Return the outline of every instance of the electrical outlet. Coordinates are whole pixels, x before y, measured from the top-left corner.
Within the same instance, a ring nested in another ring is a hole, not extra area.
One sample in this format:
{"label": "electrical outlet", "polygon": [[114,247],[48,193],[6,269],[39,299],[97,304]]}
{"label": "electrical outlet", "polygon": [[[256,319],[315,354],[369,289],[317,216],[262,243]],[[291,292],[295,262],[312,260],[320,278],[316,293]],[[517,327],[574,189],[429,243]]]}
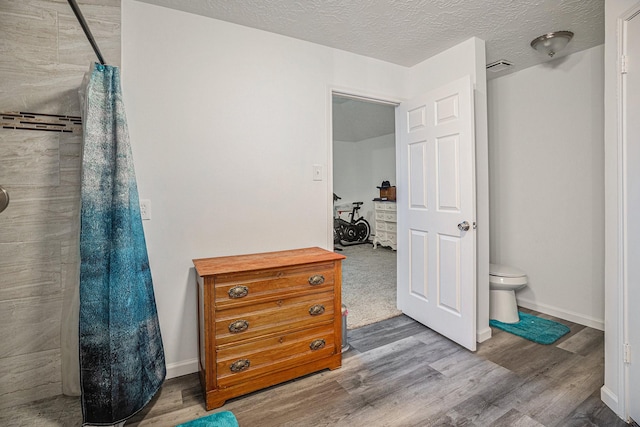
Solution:
{"label": "electrical outlet", "polygon": [[151,218],[151,201],[147,199],[143,199],[141,200],[140,201],[140,209],[141,219],[144,220],[150,220]]}

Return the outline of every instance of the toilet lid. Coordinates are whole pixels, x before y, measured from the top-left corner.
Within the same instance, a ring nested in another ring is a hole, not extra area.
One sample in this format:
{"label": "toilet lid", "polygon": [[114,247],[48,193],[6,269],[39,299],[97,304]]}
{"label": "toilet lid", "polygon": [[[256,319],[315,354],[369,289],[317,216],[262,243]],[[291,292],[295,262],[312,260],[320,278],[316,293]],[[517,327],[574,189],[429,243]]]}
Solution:
{"label": "toilet lid", "polygon": [[490,264],[490,275],[502,277],[521,277],[526,275],[526,273],[514,267],[507,266],[498,264]]}

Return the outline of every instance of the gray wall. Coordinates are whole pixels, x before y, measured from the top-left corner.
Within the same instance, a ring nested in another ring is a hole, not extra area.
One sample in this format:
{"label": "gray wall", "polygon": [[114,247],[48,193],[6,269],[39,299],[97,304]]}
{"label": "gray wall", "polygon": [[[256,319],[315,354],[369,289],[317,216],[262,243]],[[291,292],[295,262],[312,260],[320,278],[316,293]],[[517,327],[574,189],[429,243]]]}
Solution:
{"label": "gray wall", "polygon": [[[0,409],[61,393],[61,352],[60,325],[65,292],[77,284],[78,259],[79,193],[81,134],[63,134],[48,132],[0,129],[0,184],[10,192],[10,206],[0,216],[0,352]],[[4,1],[0,3],[0,112],[21,111],[58,114],[81,115],[77,92],[84,73],[96,58],[67,2],[42,0]],[[120,0],[79,1],[79,3],[106,60],[109,65],[120,65]]]}
{"label": "gray wall", "polygon": [[[380,195],[378,188],[384,179],[390,181],[391,185],[396,185],[396,175],[395,134],[390,134],[354,142],[347,142],[334,140],[333,159],[333,191],[342,198],[335,204],[347,204],[351,210],[351,203],[362,200],[363,204],[359,213],[370,223],[372,234],[375,230],[375,220],[372,199]],[[341,217],[349,221],[349,215],[345,212]],[[393,107],[389,107],[389,114],[394,115]]]}
{"label": "gray wall", "polygon": [[491,242],[491,262],[519,267],[528,274],[529,285],[517,294],[519,305],[599,329],[604,329],[604,105],[603,45],[602,45],[489,81],[488,87],[489,122]]}

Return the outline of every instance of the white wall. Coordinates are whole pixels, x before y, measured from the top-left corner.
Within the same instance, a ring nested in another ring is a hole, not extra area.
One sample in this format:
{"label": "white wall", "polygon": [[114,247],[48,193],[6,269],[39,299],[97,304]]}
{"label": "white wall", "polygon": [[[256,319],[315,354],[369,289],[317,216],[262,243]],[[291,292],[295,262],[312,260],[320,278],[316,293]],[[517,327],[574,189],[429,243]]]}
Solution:
{"label": "white wall", "polygon": [[[389,100],[401,100],[430,75],[428,66],[421,67],[423,75],[411,76],[406,68],[353,54],[241,26],[129,0],[122,1],[123,85],[140,197],[152,201],[152,220],[144,223],[170,377],[197,370],[195,275],[192,265],[193,258],[277,250],[309,246],[332,246],[331,213],[332,199],[330,110],[332,88]],[[313,164],[324,165],[325,181],[312,181]],[[451,50],[460,53],[475,49],[478,43],[474,38]],[[476,76],[476,69],[461,63],[456,72]]]}
{"label": "white wall", "polygon": [[[395,133],[356,142],[334,141],[333,162],[333,191],[343,199],[336,204],[362,201],[363,203],[360,213],[370,223],[373,233],[375,228],[372,198],[379,197],[380,192],[377,187],[385,180],[390,181],[391,185],[395,185],[396,173],[395,148]],[[343,213],[342,218],[348,220],[348,216]],[[394,114],[392,109],[389,114]]]}
{"label": "white wall", "polygon": [[[339,85],[399,98],[403,91],[404,71],[402,67],[293,39],[211,19],[133,1],[125,0],[122,12],[123,62],[123,84],[140,197],[152,201],[152,218],[145,227],[162,331],[170,374],[194,371],[197,354],[194,258],[278,250],[312,246],[328,247],[331,196],[327,173],[330,134],[329,119],[330,86]],[[312,181],[313,164],[324,165],[325,180]]]}
{"label": "white wall", "polygon": [[336,201],[336,205],[342,205],[354,200],[360,196],[358,192],[359,185],[357,183],[360,178],[360,169],[358,153],[359,149],[358,145],[354,142],[334,140],[333,143],[333,192],[339,196],[341,200]]}
{"label": "white wall", "polygon": [[517,294],[520,305],[600,329],[604,327],[604,201],[603,93],[604,87],[603,62],[604,46],[596,47],[488,82],[491,227],[491,262],[515,266],[524,270],[529,278],[529,286]]}

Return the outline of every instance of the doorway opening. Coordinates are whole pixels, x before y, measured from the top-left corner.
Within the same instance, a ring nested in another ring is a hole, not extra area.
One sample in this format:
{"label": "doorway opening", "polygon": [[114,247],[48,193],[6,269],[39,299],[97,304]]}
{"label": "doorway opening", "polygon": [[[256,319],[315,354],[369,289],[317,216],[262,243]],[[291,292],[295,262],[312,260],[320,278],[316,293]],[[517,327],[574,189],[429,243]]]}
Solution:
{"label": "doorway opening", "polygon": [[[343,261],[342,300],[349,311],[347,329],[353,329],[401,314],[397,307],[396,281],[397,275],[395,238],[396,231],[392,219],[396,200],[373,201],[381,196],[379,187],[396,186],[396,161],[395,104],[333,92],[332,97],[332,148],[334,204],[333,215],[350,222],[355,202],[361,202],[355,221],[360,216],[370,225],[370,236],[363,242],[334,239],[334,249],[348,257]],[[388,213],[389,222],[384,220],[384,212]]]}

